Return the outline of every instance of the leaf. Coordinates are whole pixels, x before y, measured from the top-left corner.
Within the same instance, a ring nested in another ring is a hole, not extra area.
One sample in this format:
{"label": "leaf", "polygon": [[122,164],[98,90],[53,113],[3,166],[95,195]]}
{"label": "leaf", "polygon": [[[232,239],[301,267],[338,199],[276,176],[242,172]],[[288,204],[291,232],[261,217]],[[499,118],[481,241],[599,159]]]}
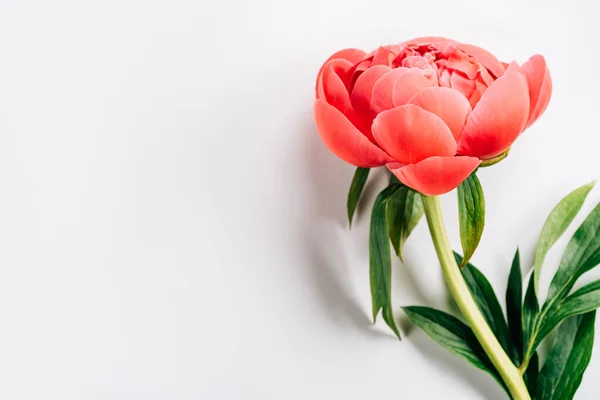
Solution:
{"label": "leaf", "polygon": [[403,258],[403,247],[405,242],[422,217],[424,212],[421,196],[415,191],[404,185],[401,185],[388,202],[387,211],[387,217],[389,225],[389,236],[396,253],[402,261]]}
{"label": "leaf", "polygon": [[483,232],[485,220],[485,201],[483,191],[480,182],[475,173],[473,173],[464,181],[458,187],[458,205],[459,215],[460,237],[462,247],[464,255],[463,266],[470,260],[478,245]]}
{"label": "leaf", "polygon": [[591,357],[594,337],[595,310],[585,314],[569,318],[563,322],[558,330],[558,334],[540,373],[537,391],[537,400],[567,400],[572,399],[581,382],[583,374],[589,363]]}
{"label": "leaf", "polygon": [[348,219],[351,227],[353,217],[361,195],[367,180],[370,170],[369,168],[364,168],[358,167],[355,172],[354,176],[352,180],[348,196],[347,203],[347,207]]}
{"label": "leaf", "polygon": [[373,318],[375,322],[378,313],[382,309],[382,315],[386,323],[394,332],[400,340],[400,333],[393,316],[391,297],[391,256],[388,235],[388,226],[386,214],[386,206],[388,201],[398,188],[397,186],[390,186],[380,192],[376,199],[372,210],[369,242],[370,252],[370,280],[373,314]]}
{"label": "leaf", "polygon": [[[476,267],[468,262],[465,267],[461,269],[464,278],[467,285],[486,321],[502,346],[507,353],[510,354],[511,348],[509,341],[509,333],[502,309],[491,285],[487,279]],[[460,265],[463,260],[460,254],[454,253],[456,261]]]}
{"label": "leaf", "polygon": [[513,362],[517,367],[521,364],[524,351],[522,337],[522,304],[523,300],[522,287],[522,279],[519,250],[517,248],[512,264],[509,276],[506,297],[506,303],[508,327],[509,336],[512,347],[512,358]]}
{"label": "leaf", "polygon": [[414,324],[423,329],[428,336],[448,350],[464,358],[476,367],[488,372],[497,379],[497,373],[478,342],[472,330],[464,323],[455,317],[442,311],[427,307],[417,306],[410,306],[402,308]]}
{"label": "leaf", "polygon": [[581,275],[597,265],[600,261],[600,203],[588,216],[574,234],[567,246],[558,269],[551,282],[545,307],[550,308],[554,302],[566,296]]}
{"label": "leaf", "polygon": [[[525,346],[530,346],[532,338],[534,339],[536,331],[536,320],[539,314],[539,305],[534,287],[534,277],[531,273],[523,305],[522,316],[523,342]],[[524,352],[523,360],[527,360],[535,350],[535,346],[532,348],[528,347]]]}
{"label": "leaf", "polygon": [[539,333],[536,338],[536,346],[562,321],[569,317],[586,313],[597,309],[600,305],[600,279],[581,288],[560,302],[558,306],[549,311],[543,322]]}
{"label": "leaf", "polygon": [[528,389],[529,393],[536,393],[539,376],[539,358],[537,352],[534,352],[530,359],[528,366],[523,375],[526,385]]}
{"label": "leaf", "polygon": [[589,293],[595,291],[600,290],[600,280],[596,280],[582,287],[570,295],[568,296],[566,300],[568,300],[571,298],[578,297]]}
{"label": "leaf", "polygon": [[588,194],[596,183],[594,181],[575,190],[561,200],[554,208],[549,215],[543,227],[536,246],[534,266],[535,286],[536,293],[539,293],[539,284],[542,266],[547,253],[550,249],[565,231],[571,223],[581,208]]}

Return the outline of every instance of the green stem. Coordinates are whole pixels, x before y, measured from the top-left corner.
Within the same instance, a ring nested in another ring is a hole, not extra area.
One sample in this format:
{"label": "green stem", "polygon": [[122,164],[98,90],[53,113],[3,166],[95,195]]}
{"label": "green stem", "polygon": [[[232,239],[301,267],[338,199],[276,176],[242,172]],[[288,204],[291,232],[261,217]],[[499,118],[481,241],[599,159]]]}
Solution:
{"label": "green stem", "polygon": [[447,235],[438,197],[423,196],[423,202],[429,228],[438,257],[441,264],[444,276],[451,293],[468,324],[472,329],[479,342],[504,381],[514,400],[531,400],[530,396],[521,374],[506,353],[485,320],[475,302],[470,291],[465,282],[459,267],[456,262]]}

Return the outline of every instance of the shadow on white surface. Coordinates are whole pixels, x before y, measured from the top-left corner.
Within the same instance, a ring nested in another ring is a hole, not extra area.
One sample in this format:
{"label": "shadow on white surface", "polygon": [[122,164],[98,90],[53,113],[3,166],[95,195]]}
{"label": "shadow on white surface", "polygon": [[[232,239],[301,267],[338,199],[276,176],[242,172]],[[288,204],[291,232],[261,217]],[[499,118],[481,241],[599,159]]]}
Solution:
{"label": "shadow on white surface", "polygon": [[491,376],[484,372],[476,369],[476,368],[463,359],[449,352],[436,343],[420,331],[415,331],[414,334],[408,335],[411,344],[415,346],[425,357],[432,367],[438,369],[443,373],[454,375],[466,385],[473,387],[477,392],[481,393],[482,397],[488,400],[506,400],[506,394],[494,380]]}
{"label": "shadow on white surface", "polygon": [[[340,232],[346,232],[346,212],[345,203],[349,180],[347,175],[348,167],[333,155],[322,143],[311,121],[305,125],[307,132],[299,133],[309,138],[306,142],[306,162],[310,183],[312,203],[301,225],[304,249],[307,259],[308,277],[322,305],[321,309],[328,319],[342,325],[344,329],[350,327],[370,335],[393,338],[392,336],[374,329],[372,321],[358,301],[350,279],[350,271],[343,247],[339,237]],[[365,208],[363,200],[358,208]]]}
{"label": "shadow on white surface", "polygon": [[[346,197],[353,169],[348,174],[348,167],[331,153],[321,141],[311,122],[304,125],[305,132],[300,133],[310,138],[306,142],[306,155],[311,192],[308,197],[312,199],[310,208],[301,224],[304,249],[307,256],[308,282],[312,286],[326,318],[336,324],[345,332],[349,328],[370,336],[398,340],[391,334],[374,328],[370,315],[361,303],[352,283],[350,270],[340,235],[347,234]],[[450,373],[481,394],[482,398],[497,400],[505,399],[506,395],[489,376],[441,347],[414,326],[405,314],[399,311],[399,305],[406,303],[401,301],[395,309],[395,314],[405,341],[416,348],[440,373]],[[410,304],[432,306],[439,302],[439,297],[428,291],[419,271],[423,266],[418,256],[406,254],[404,263],[394,262],[394,285],[409,286],[412,294]],[[368,219],[371,205],[388,176],[382,168],[372,171],[357,210],[354,220]],[[443,308],[455,315],[460,315],[456,304],[445,288]]]}

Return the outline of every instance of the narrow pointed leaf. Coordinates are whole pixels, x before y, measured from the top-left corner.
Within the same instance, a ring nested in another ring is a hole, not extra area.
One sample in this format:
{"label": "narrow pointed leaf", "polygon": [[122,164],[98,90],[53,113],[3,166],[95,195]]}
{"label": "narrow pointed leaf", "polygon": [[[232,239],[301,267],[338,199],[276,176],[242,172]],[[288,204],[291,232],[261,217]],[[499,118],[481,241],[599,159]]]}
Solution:
{"label": "narrow pointed leaf", "polygon": [[[462,274],[476,302],[486,321],[502,346],[508,354],[512,353],[511,346],[509,340],[509,333],[502,309],[491,285],[485,276],[471,263],[467,263],[465,267],[461,269]],[[463,260],[459,254],[454,253],[456,261],[460,265]]]}
{"label": "narrow pointed leaf", "polygon": [[588,194],[596,182],[592,182],[573,191],[559,202],[550,213],[543,227],[537,243],[534,264],[535,287],[536,293],[539,293],[539,282],[543,263],[548,251],[566,230],[580,210]]}
{"label": "narrow pointed leaf", "polygon": [[534,277],[531,273],[523,304],[522,315],[522,327],[523,341],[525,349],[523,359],[529,359],[537,346],[532,347],[532,343],[536,337],[536,324],[539,313],[539,305],[534,286]]}
{"label": "narrow pointed leaf", "polygon": [[396,253],[402,261],[403,258],[403,246],[412,231],[416,226],[422,217],[424,212],[421,196],[415,191],[404,185],[400,185],[394,195],[389,199],[387,209],[387,217],[389,225],[389,236]]}
{"label": "narrow pointed leaf", "polygon": [[376,199],[372,210],[369,242],[370,252],[370,280],[373,314],[373,319],[376,320],[377,315],[382,309],[383,318],[400,340],[400,333],[393,316],[391,296],[391,254],[388,236],[388,226],[386,212],[387,201],[394,194],[398,187],[396,186],[390,186],[379,193]]}
{"label": "narrow pointed leaf", "polygon": [[457,189],[458,197],[459,223],[460,231],[460,238],[464,256],[463,266],[468,262],[475,251],[481,238],[483,232],[485,220],[485,203],[484,194],[480,182],[475,173],[472,173]]}
{"label": "narrow pointed leaf", "polygon": [[506,302],[507,316],[509,336],[512,347],[512,358],[513,362],[517,367],[522,361],[523,352],[522,329],[522,304],[523,300],[522,279],[519,250],[517,248],[512,264],[509,277],[506,295]]}
{"label": "narrow pointed leaf", "polygon": [[541,371],[538,382],[537,400],[568,400],[572,399],[581,382],[582,378],[591,358],[594,336],[595,310],[585,314],[568,318],[560,326],[555,342]]}
{"label": "narrow pointed leaf", "polygon": [[538,344],[560,323],[564,320],[569,317],[586,313],[593,311],[600,307],[600,279],[584,286],[560,302],[560,304],[549,312],[544,320],[539,333],[536,338],[536,344]]}
{"label": "narrow pointed leaf", "polygon": [[546,303],[544,307],[548,308],[552,307],[553,303],[565,297],[570,291],[577,280],[581,275],[597,265],[600,261],[600,203],[588,216],[577,230],[567,246],[558,269],[551,282]]}
{"label": "narrow pointed leaf", "polygon": [[348,196],[347,203],[347,209],[349,224],[352,225],[352,220],[363,190],[367,180],[370,170],[369,168],[364,168],[358,167],[355,172],[354,176],[352,180]]}
{"label": "narrow pointed leaf", "polygon": [[599,279],[583,286],[579,289],[574,292],[565,299],[567,300],[587,294],[591,292],[600,291],[600,279]]}
{"label": "narrow pointed leaf", "polygon": [[402,308],[413,323],[425,331],[428,336],[449,351],[462,357],[478,368],[490,373],[505,390],[507,389],[498,373],[480,345],[471,328],[457,318],[442,311],[427,307],[419,306],[410,306]]}

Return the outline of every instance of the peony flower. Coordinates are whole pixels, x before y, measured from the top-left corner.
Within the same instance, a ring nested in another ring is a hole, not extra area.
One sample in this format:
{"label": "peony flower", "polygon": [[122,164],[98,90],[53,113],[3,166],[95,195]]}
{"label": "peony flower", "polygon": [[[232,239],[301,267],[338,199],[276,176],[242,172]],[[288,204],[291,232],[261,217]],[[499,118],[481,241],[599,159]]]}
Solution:
{"label": "peony flower", "polygon": [[544,58],[536,54],[521,66],[514,62],[506,65],[484,49],[443,38],[428,37],[416,39],[396,45],[384,46],[368,54],[356,49],[341,50],[330,57],[318,72],[314,111],[317,127],[322,139],[329,149],[346,162],[361,167],[374,167],[386,165],[404,184],[426,195],[439,195],[454,189],[478,167],[482,160],[489,160],[506,152],[521,133],[540,117],[548,105],[552,89],[551,77]]}

